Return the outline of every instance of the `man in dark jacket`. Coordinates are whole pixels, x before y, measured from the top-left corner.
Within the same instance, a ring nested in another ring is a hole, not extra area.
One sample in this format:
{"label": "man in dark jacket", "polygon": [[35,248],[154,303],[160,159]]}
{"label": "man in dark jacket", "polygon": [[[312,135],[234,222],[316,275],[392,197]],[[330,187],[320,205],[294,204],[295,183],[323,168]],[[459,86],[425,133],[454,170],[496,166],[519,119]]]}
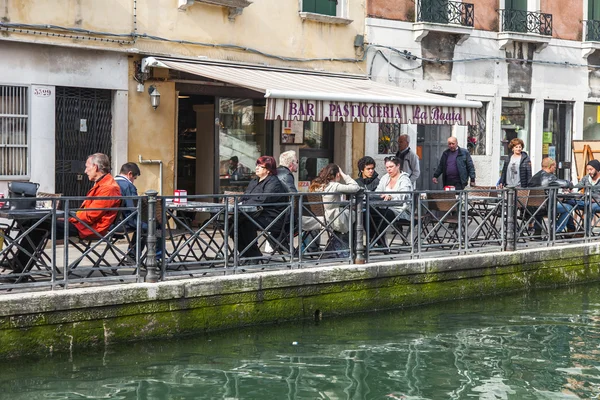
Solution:
{"label": "man in dark jacket", "polygon": [[[555,175],[556,167],[556,161],[549,157],[547,157],[542,160],[542,169],[534,175],[532,177],[528,183],[528,187],[534,188],[547,187],[572,188],[572,184],[569,180],[560,179]],[[556,211],[558,215],[558,219],[556,223],[556,232],[561,232],[566,226],[569,231],[574,231],[575,229],[573,219],[571,215],[572,206],[564,202],[556,201]],[[543,217],[539,212],[535,215],[540,227],[541,225],[541,218]],[[540,229],[536,227],[536,235]],[[539,214],[539,220],[537,217]]]}
{"label": "man in dark jacket", "polygon": [[291,151],[282,152],[279,158],[280,165],[277,169],[277,176],[289,193],[297,193],[297,190],[293,173],[297,172],[298,168],[298,160],[295,151],[291,150]]}
{"label": "man in dark jacket", "polygon": [[359,172],[357,182],[359,186],[369,191],[375,191],[378,185],[380,180],[378,174],[375,170],[376,164],[374,159],[369,156],[365,156],[358,160],[358,166]]}
{"label": "man in dark jacket", "polygon": [[460,148],[457,143],[457,137],[449,137],[447,141],[448,145],[448,149],[443,152],[438,166],[435,172],[432,180],[434,184],[438,183],[438,177],[442,174],[443,186],[454,186],[456,190],[463,190],[469,183],[470,178],[470,185],[475,185],[475,169],[472,159],[468,150]]}

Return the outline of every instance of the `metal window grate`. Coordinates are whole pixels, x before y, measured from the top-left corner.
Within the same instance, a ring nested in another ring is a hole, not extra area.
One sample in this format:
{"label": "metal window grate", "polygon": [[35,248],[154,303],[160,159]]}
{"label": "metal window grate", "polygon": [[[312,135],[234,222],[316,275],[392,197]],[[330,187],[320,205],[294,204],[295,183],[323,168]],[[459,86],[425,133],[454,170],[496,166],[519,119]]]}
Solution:
{"label": "metal window grate", "polygon": [[29,175],[28,160],[29,147],[28,134],[28,88],[21,86],[4,86],[0,85],[0,176],[20,177]]}

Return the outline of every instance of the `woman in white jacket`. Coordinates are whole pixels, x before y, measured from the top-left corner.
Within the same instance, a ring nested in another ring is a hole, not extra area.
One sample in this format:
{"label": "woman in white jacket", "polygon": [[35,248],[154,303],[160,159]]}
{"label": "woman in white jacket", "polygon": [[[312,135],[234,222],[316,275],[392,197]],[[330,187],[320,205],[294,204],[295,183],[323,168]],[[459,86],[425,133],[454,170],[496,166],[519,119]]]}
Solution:
{"label": "woman in white jacket", "polygon": [[[376,210],[371,210],[370,227],[370,236],[374,237],[378,236],[387,229],[389,222],[394,220],[398,216],[399,219],[410,220],[411,206],[411,193],[413,189],[409,175],[401,170],[399,157],[391,156],[384,159],[386,171],[387,172],[380,180],[379,184],[376,189],[376,192],[395,192],[393,193],[385,193],[380,195],[381,200],[391,202],[390,206],[386,207],[380,206],[376,207]],[[386,247],[384,235],[378,241],[381,246]]]}
{"label": "woman in white jacket", "polygon": [[351,224],[351,215],[349,207],[344,204],[343,193],[354,193],[359,192],[360,188],[356,181],[346,174],[335,164],[329,164],[320,171],[318,176],[313,180],[309,189],[312,192],[323,192],[323,198],[326,218],[332,229],[337,232],[344,233],[350,232]]}

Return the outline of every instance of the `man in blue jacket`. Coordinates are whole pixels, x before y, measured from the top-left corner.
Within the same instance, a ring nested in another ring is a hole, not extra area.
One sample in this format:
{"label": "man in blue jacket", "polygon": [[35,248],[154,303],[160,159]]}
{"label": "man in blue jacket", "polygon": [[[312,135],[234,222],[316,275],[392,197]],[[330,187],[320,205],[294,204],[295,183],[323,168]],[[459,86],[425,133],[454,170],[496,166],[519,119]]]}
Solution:
{"label": "man in blue jacket", "polygon": [[452,136],[447,139],[448,149],[443,152],[438,166],[435,172],[432,180],[434,184],[438,183],[438,177],[442,175],[443,186],[454,186],[456,190],[462,190],[470,183],[473,187],[475,184],[475,170],[473,162],[469,152],[465,149],[458,147],[457,138]]}

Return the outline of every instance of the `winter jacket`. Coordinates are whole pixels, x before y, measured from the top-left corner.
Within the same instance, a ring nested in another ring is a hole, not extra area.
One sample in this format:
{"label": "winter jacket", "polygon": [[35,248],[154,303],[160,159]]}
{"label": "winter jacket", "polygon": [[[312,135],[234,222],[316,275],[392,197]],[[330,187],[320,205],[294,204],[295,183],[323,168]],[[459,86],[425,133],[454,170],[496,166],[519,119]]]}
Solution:
{"label": "winter jacket", "polygon": [[[470,178],[472,183],[474,184],[475,178],[475,168],[470,153],[465,149],[458,147],[457,150],[459,152],[457,156],[457,166],[460,178],[463,186],[467,186]],[[448,155],[450,152],[449,148],[442,153],[438,167],[434,173],[434,177],[436,178],[442,175],[443,184],[446,185],[446,168]]]}
{"label": "winter jacket", "polygon": [[400,193],[388,193],[392,197],[390,201],[393,202],[394,206],[390,206],[389,209],[393,211],[397,214],[401,214],[401,218],[406,219],[410,219],[410,211],[411,193],[413,190],[412,183],[407,172],[402,172],[393,189],[388,189],[387,187],[391,179],[390,174],[385,174],[382,178],[376,190],[378,192],[402,192]]}
{"label": "winter jacket", "polygon": [[346,233],[350,230],[352,223],[350,209],[344,205],[343,193],[355,193],[359,191],[360,187],[356,181],[349,176],[340,171],[343,182],[329,182],[322,192],[333,193],[331,194],[323,194],[324,207],[325,211],[325,216],[328,224],[331,224],[332,229],[337,232]]}
{"label": "winter jacket", "polygon": [[543,170],[539,170],[528,182],[528,187],[536,188],[537,187],[552,187],[571,188],[572,184],[570,181],[558,178],[555,174],[549,173]]}
{"label": "winter jacket", "polygon": [[[121,194],[119,186],[109,173],[97,180],[85,197],[118,197],[114,199],[86,199],[80,207],[84,210],[77,211],[76,215],[78,219],[74,218],[68,220],[78,229],[80,238],[100,237],[98,235],[104,236],[116,218],[118,210],[102,210],[109,208],[118,208],[122,199],[118,198]],[[97,234],[88,228],[85,224],[89,226],[99,233]],[[88,211],[84,209],[99,209]]]}
{"label": "winter jacket", "polygon": [[[527,187],[528,183],[532,176],[531,161],[527,153],[523,151],[521,154],[521,159],[519,167],[519,171],[520,187]],[[508,167],[510,163],[510,155],[508,159],[509,160],[505,160],[502,171],[501,176],[499,183],[506,187],[507,178]]]}
{"label": "winter jacket", "polygon": [[420,175],[420,168],[419,159],[416,153],[409,147],[403,151],[398,151],[395,156],[400,159],[401,163],[400,166],[402,172],[406,172],[409,176],[412,183],[412,187],[415,188],[415,184],[418,179]]}
{"label": "winter jacket", "polygon": [[359,186],[369,191],[375,191],[380,181],[379,175],[375,170],[372,178],[364,178],[360,172],[359,176],[356,181]]}
{"label": "winter jacket", "polygon": [[[264,226],[267,225],[282,213],[286,206],[285,205],[288,201],[289,196],[281,195],[288,192],[277,176],[269,175],[260,182],[258,177],[251,180],[241,200],[242,204],[263,206],[263,209],[253,218]],[[285,219],[280,219],[271,230],[275,231],[282,228]],[[274,206],[269,206],[270,203],[281,203],[280,205]],[[254,196],[246,196],[251,194]]]}
{"label": "winter jacket", "polygon": [[[114,179],[119,186],[121,194],[121,196],[138,196],[137,188],[135,186],[128,178],[122,175],[117,175]],[[137,222],[134,217],[126,222],[127,227],[135,229],[137,226]],[[127,200],[123,200],[124,206],[129,208],[135,207],[134,200],[130,199],[125,199]],[[124,219],[128,217],[133,211],[131,210],[125,210],[121,213]]]}
{"label": "winter jacket", "polygon": [[295,185],[295,181],[292,173],[288,168],[284,166],[277,167],[277,176],[289,193],[297,193],[297,189]]}

